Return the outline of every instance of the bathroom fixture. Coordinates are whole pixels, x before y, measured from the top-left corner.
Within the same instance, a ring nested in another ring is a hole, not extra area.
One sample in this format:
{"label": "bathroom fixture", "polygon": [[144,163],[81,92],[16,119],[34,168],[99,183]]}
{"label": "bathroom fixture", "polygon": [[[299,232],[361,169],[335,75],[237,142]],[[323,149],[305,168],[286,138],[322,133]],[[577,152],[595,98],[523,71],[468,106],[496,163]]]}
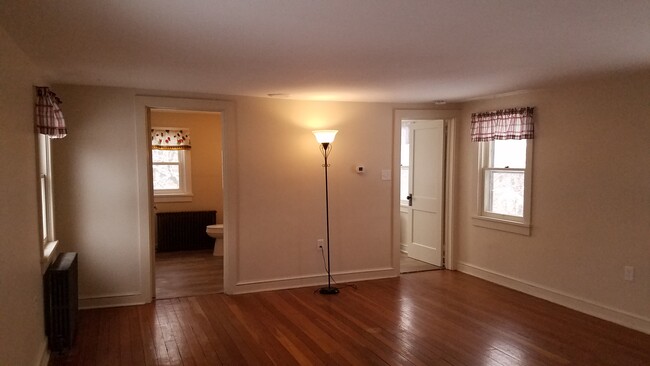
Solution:
{"label": "bathroom fixture", "polygon": [[223,238],[223,224],[215,224],[211,225],[206,225],[206,233],[211,237],[215,239],[215,242],[213,252],[213,256],[223,256],[224,251]]}

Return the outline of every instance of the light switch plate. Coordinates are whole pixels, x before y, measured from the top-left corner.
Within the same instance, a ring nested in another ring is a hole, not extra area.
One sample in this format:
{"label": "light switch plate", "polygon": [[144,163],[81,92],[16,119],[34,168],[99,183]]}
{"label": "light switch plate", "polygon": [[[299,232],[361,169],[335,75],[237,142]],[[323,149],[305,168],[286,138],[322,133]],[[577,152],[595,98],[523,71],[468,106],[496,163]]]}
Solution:
{"label": "light switch plate", "polygon": [[381,179],[386,181],[390,181],[391,179],[391,170],[389,169],[383,169],[381,172]]}

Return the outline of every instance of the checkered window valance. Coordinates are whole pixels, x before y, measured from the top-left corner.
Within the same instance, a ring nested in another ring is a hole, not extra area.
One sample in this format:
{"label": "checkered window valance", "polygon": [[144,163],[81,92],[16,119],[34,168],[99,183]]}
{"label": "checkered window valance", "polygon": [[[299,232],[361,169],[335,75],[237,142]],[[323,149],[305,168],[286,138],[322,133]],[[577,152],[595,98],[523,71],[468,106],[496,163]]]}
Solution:
{"label": "checkered window valance", "polygon": [[52,138],[64,138],[67,134],[67,130],[64,118],[61,110],[59,106],[62,102],[56,95],[56,94],[46,87],[37,87],[37,98],[35,106],[35,126],[38,133],[46,135]]}
{"label": "checkered window valance", "polygon": [[479,113],[473,113],[471,117],[471,141],[476,142],[498,140],[510,140],[533,139],[534,135],[534,130],[533,117],[534,107],[523,107]]}

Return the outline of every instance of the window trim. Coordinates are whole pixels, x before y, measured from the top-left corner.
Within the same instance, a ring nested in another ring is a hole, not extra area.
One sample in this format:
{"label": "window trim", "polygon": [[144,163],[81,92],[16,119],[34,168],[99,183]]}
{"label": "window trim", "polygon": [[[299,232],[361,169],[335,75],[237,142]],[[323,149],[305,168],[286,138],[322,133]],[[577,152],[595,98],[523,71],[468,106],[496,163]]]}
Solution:
{"label": "window trim", "polygon": [[[514,233],[529,236],[531,229],[531,211],[532,189],[533,147],[533,140],[529,138],[526,142],[526,165],[525,169],[517,168],[508,169],[492,168],[488,166],[491,158],[493,141],[480,142],[478,148],[477,195],[476,213],[472,218],[473,225],[486,228]],[[486,170],[524,171],[524,197],[523,218],[513,216],[503,215],[487,212],[485,210],[485,176]]]}
{"label": "window trim", "polygon": [[[193,199],[192,187],[191,160],[191,150],[187,149],[188,150],[177,150],[179,153],[179,189],[175,190],[157,190],[153,189],[154,199],[154,203],[165,202],[191,202]],[[152,170],[154,165],[171,165],[168,163],[154,163],[152,159]]]}
{"label": "window trim", "polygon": [[39,202],[38,206],[39,224],[39,238],[41,254],[42,270],[44,270],[50,262],[56,255],[56,249],[58,245],[55,228],[53,191],[52,176],[51,149],[51,141],[49,137],[43,134],[37,133],[36,142],[38,161],[38,198]]}

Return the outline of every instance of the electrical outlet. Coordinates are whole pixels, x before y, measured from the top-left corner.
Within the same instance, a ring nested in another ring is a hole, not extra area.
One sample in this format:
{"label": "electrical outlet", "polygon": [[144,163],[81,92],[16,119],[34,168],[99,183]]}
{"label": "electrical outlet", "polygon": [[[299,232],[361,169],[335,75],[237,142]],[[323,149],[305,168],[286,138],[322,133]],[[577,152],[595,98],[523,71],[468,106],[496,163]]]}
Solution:
{"label": "electrical outlet", "polygon": [[317,249],[319,250],[324,248],[324,239],[317,239]]}
{"label": "electrical outlet", "polygon": [[634,267],[632,266],[625,266],[624,269],[624,279],[627,281],[633,281],[634,279]]}

